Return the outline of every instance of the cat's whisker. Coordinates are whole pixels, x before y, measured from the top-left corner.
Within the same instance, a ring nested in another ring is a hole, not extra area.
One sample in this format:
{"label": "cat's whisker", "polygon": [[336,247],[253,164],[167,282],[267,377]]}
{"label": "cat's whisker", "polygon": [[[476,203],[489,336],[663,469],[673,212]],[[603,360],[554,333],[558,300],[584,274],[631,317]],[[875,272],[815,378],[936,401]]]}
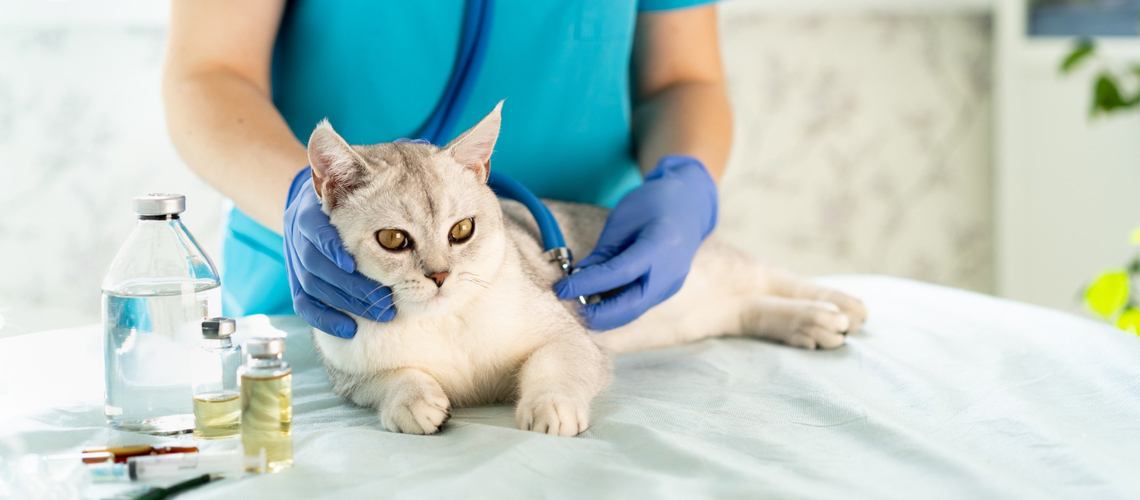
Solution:
{"label": "cat's whisker", "polygon": [[371,294],[384,287],[386,285],[380,284],[375,288],[366,293],[365,296],[371,295]]}
{"label": "cat's whisker", "polygon": [[378,316],[383,315],[386,311],[395,307],[400,303],[402,298],[398,298],[394,300],[393,301],[393,302],[383,309],[378,315]]}
{"label": "cat's whisker", "polygon": [[390,292],[384,296],[379,298],[375,301],[370,304],[366,309],[366,310],[370,310],[371,308],[376,306],[377,304],[386,299],[393,296],[394,295],[394,291]]}
{"label": "cat's whisker", "polygon": [[465,271],[458,274],[458,277],[463,281],[470,282],[485,289],[489,289],[490,283],[482,278],[481,276],[475,273]]}

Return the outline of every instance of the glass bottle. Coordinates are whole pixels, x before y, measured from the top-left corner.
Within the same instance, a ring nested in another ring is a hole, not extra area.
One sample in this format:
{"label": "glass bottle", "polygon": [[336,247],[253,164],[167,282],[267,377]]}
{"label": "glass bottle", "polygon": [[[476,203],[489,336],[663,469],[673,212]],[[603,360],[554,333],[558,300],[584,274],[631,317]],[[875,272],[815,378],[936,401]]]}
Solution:
{"label": "glass bottle", "polygon": [[201,320],[220,314],[220,278],[213,263],[182,224],[179,214],[185,210],[185,196],[173,194],[151,194],[133,199],[138,222],[113,260],[102,284],[105,369],[105,414],[109,424],[115,429],[155,434],[176,434],[191,430],[194,425],[190,376],[190,353],[197,342]]}
{"label": "glass bottle", "polygon": [[233,343],[231,336],[236,330],[236,321],[230,318],[219,317],[206,319],[202,324],[200,344],[193,354],[192,367],[193,408],[195,420],[194,435],[195,439],[218,439],[236,437],[240,431],[239,425],[241,409],[237,372],[241,364],[241,348]]}
{"label": "glass bottle", "polygon": [[253,338],[246,343],[247,361],[239,370],[241,393],[241,434],[243,449],[249,463],[256,461],[260,464],[247,469],[253,472],[275,472],[293,466],[293,457],[291,427],[292,415],[292,400],[291,367],[281,359],[285,348],[285,339],[279,338]]}

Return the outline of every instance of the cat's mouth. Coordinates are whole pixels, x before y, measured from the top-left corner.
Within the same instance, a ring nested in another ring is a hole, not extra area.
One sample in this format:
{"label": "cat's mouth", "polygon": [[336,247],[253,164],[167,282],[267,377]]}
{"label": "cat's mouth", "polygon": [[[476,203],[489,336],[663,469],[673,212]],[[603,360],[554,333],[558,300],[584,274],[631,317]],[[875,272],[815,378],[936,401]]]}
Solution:
{"label": "cat's mouth", "polygon": [[416,283],[393,289],[396,307],[399,311],[417,314],[433,311],[446,305],[451,295],[450,290],[446,283],[438,288],[433,282],[430,287],[420,283]]}
{"label": "cat's mouth", "polygon": [[432,315],[446,314],[449,310],[458,307],[490,288],[490,281],[483,278],[481,274],[469,271],[452,272],[439,286],[434,280],[411,278],[391,286],[394,304],[400,314],[421,315],[425,314]]}

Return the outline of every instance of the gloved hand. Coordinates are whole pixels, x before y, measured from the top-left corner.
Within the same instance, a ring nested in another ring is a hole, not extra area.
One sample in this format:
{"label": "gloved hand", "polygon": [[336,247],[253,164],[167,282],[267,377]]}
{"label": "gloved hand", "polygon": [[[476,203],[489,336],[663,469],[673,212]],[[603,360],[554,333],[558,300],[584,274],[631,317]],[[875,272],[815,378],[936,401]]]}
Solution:
{"label": "gloved hand", "polygon": [[646,174],[644,184],[629,192],[610,213],[593,252],[577,264],[579,271],[555,283],[554,289],[560,299],[569,299],[612,291],[616,292],[596,304],[584,306],[584,317],[591,329],[600,330],[612,329],[629,323],[651,308],[675,294],[684,282],[698,247],[713,229],[717,218],[717,186],[705,166],[696,158],[685,156],[668,156],[661,159],[656,167]]}
{"label": "gloved hand", "polygon": [[345,249],[337,231],[323,211],[313,186],[310,167],[306,167],[294,179],[290,188],[284,218],[284,242],[285,260],[295,312],[309,324],[323,331],[342,338],[352,338],[358,329],[356,323],[341,310],[382,322],[390,321],[397,313],[392,305],[390,289],[355,271],[355,261]]}

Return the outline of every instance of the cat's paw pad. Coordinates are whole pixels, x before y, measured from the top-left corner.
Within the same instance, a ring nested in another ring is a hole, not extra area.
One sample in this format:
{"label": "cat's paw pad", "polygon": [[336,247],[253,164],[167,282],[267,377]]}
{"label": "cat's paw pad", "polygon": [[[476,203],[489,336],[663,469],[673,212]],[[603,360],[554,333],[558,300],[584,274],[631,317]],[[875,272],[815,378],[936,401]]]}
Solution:
{"label": "cat's paw pad", "polygon": [[545,394],[530,398],[524,398],[519,404],[516,410],[516,423],[520,429],[567,437],[574,436],[586,430],[589,424],[589,407],[588,402],[583,402],[578,399],[556,394]]}
{"label": "cat's paw pad", "polygon": [[394,432],[423,435],[436,433],[449,418],[449,400],[440,388],[436,387],[424,390],[412,396],[391,401],[380,412],[381,423],[387,429]]}
{"label": "cat's paw pad", "polygon": [[784,341],[788,344],[809,349],[830,349],[842,346],[845,341],[845,333],[850,329],[850,321],[837,305],[829,302],[816,302],[805,308],[791,335]]}
{"label": "cat's paw pad", "polygon": [[832,291],[831,295],[827,297],[827,301],[832,303],[839,307],[840,311],[848,318],[849,322],[848,333],[858,332],[861,329],[868,315],[868,311],[861,300],[845,293],[836,291]]}

